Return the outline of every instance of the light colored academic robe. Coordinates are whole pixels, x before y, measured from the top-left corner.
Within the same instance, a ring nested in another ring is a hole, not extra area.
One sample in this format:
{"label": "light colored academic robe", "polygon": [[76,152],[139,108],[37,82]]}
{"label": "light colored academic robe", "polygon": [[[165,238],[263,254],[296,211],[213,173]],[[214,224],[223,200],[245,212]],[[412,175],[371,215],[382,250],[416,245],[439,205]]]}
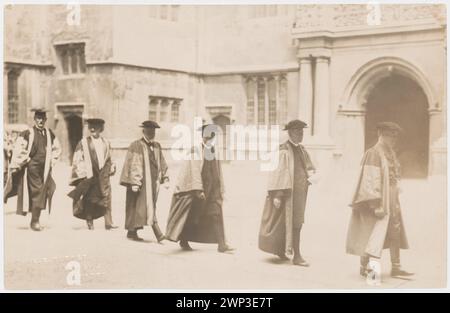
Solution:
{"label": "light colored academic robe", "polygon": [[76,147],[73,158],[70,185],[76,187],[68,194],[73,200],[73,215],[81,219],[95,219],[103,216],[111,211],[111,193],[110,176],[113,175],[115,170],[111,158],[111,152],[110,143],[104,138],[100,137],[101,146],[102,152],[99,156],[103,156],[103,160],[99,160],[94,144],[91,137],[87,137],[82,139]]}
{"label": "light colored academic robe", "polygon": [[[156,203],[160,184],[164,183],[168,178],[167,173],[168,168],[159,143],[154,142],[154,150],[157,173],[156,178],[156,182],[152,182],[155,188],[153,191],[152,183],[151,167],[149,153],[150,149],[146,143],[144,137],[133,142],[128,149],[120,179],[120,184],[127,187],[126,200],[126,215],[125,228],[128,230],[133,230],[141,228],[146,225],[153,225],[156,221]],[[130,189],[134,184],[140,187],[139,192],[134,192]]]}
{"label": "light colored academic robe", "polygon": [[[400,205],[398,199],[398,187],[390,184],[390,179],[389,164],[383,149],[382,143],[378,142],[375,146],[367,150],[363,158],[361,170],[358,182],[351,205],[353,209],[348,231],[346,245],[346,253],[359,256],[369,255],[377,258],[381,257],[382,250],[391,247],[393,241],[387,239],[392,211],[396,210],[397,215],[400,220],[400,228],[398,242],[398,247],[402,249],[408,249],[408,243],[401,214]],[[377,207],[381,207],[385,213],[384,217],[380,219],[375,216],[374,211]]]}

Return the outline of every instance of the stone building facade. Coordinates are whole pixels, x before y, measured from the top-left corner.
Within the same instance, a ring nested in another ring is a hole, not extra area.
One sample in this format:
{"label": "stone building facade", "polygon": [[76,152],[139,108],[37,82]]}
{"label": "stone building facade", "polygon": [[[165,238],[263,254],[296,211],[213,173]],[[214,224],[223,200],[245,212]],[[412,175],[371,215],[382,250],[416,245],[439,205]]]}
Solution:
{"label": "stone building facade", "polygon": [[63,143],[65,160],[70,160],[73,146],[83,133],[83,118],[97,115],[107,121],[105,136],[111,139],[114,149],[123,150],[139,133],[138,123],[147,118],[156,119],[162,126],[158,138],[167,149],[175,139],[171,137],[171,126],[180,123],[191,125],[196,115],[225,127],[229,124],[250,125],[281,125],[290,119],[299,118],[309,123],[304,144],[311,150],[316,163],[325,170],[354,168],[366,148],[374,142],[374,125],[381,120],[397,121],[405,130],[399,153],[406,177],[421,178],[445,172],[446,162],[446,26],[445,5],[339,5],[176,6],[172,5],[107,6],[95,5],[70,6],[60,5],[14,5],[5,7],[4,70],[4,123],[9,124],[31,123],[30,107],[45,105],[50,111],[49,123]]}

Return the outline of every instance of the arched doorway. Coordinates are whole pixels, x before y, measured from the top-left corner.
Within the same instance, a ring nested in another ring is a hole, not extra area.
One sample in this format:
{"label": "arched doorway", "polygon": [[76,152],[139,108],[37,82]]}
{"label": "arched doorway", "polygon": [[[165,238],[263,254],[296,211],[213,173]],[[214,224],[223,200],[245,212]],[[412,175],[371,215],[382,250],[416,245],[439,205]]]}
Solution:
{"label": "arched doorway", "polygon": [[69,154],[68,152],[69,161],[71,164],[73,158],[73,154],[78,143],[82,138],[83,132],[83,123],[82,119],[79,115],[75,114],[69,114],[65,116],[65,120],[67,129],[68,138],[68,142]]}
{"label": "arched doorway", "polygon": [[397,150],[398,157],[401,164],[403,178],[424,178],[428,176],[429,142],[429,126],[428,103],[427,97],[421,87],[412,79],[399,74],[392,74],[379,80],[367,96],[365,123],[365,148],[367,149],[377,142],[377,137],[376,124],[382,121],[390,121],[395,122],[401,126],[404,131],[401,135],[398,145]]}

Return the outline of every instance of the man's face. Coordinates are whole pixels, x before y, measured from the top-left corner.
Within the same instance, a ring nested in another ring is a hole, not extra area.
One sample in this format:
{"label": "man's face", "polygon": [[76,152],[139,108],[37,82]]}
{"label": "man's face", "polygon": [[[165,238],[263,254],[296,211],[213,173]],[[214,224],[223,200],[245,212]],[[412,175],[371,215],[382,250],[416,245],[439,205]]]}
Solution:
{"label": "man's face", "polygon": [[143,128],[143,133],[146,138],[150,140],[153,140],[155,136],[155,128]]}
{"label": "man's face", "polygon": [[398,132],[394,131],[383,131],[381,135],[383,139],[384,142],[392,148],[394,148],[396,145],[398,141]]}
{"label": "man's face", "polygon": [[98,125],[92,126],[90,126],[89,129],[90,132],[92,137],[97,138],[99,137],[103,129],[103,127]]}
{"label": "man's face", "polygon": [[301,143],[303,139],[303,128],[297,128],[293,129],[290,129],[288,132],[290,139],[296,144]]}
{"label": "man's face", "polygon": [[42,115],[38,114],[34,116],[34,120],[36,127],[40,128],[44,128],[47,118],[45,115]]}

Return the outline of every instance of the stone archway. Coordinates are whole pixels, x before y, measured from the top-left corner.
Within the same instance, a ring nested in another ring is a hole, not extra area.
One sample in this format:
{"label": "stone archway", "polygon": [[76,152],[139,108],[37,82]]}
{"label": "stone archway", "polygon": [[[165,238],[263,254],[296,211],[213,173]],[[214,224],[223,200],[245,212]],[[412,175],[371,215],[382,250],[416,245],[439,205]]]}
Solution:
{"label": "stone archway", "polygon": [[357,70],[350,80],[345,89],[342,97],[340,101],[339,109],[342,111],[364,111],[367,98],[370,94],[372,90],[381,80],[394,74],[398,74],[409,78],[417,83],[423,90],[427,98],[429,111],[441,109],[435,95],[435,92],[425,75],[414,65],[402,59],[394,57],[382,57],[373,60],[367,63]]}
{"label": "stone archway", "polygon": [[[430,133],[430,128],[433,122],[432,118],[433,114],[440,111],[439,103],[436,101],[435,92],[422,72],[416,67],[407,61],[397,58],[384,57],[370,61],[359,69],[352,77],[345,90],[339,106],[339,113],[344,116],[342,127],[344,131],[344,138],[343,151],[349,155],[350,163],[358,162],[364,150],[373,144],[376,132],[374,128],[376,123],[382,120],[389,120],[399,123],[405,130],[405,137],[399,150],[405,178],[412,178],[427,177],[430,172],[429,167],[431,138]],[[419,130],[414,128],[414,123]]]}
{"label": "stone archway", "polygon": [[366,105],[365,126],[365,151],[378,141],[378,135],[376,130],[376,126],[379,122],[386,121],[391,121],[400,125],[404,131],[402,133],[398,142],[397,153],[402,169],[402,178],[426,178],[428,173],[429,149],[429,116],[427,111],[428,107],[427,99],[421,87],[414,81],[402,75],[394,74],[383,79],[373,88],[368,96]]}

